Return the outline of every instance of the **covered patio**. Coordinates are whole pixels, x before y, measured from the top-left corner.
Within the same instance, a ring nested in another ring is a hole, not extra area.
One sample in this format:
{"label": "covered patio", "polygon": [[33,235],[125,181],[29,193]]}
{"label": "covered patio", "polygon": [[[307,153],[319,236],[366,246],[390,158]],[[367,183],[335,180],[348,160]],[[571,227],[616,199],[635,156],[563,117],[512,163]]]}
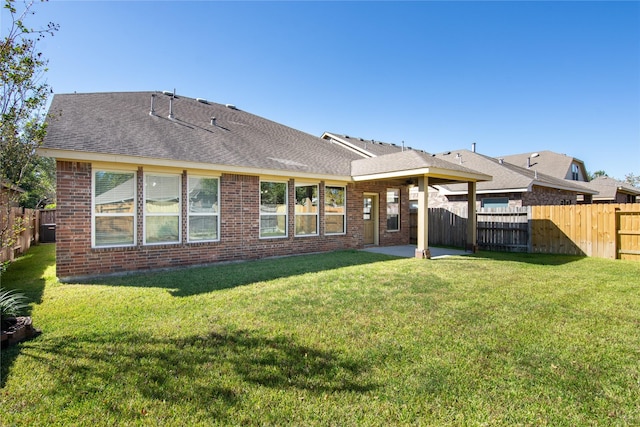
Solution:
{"label": "covered patio", "polygon": [[469,218],[472,218],[467,229],[466,250],[470,252],[477,252],[476,191],[476,182],[491,181],[491,176],[476,171],[435,157],[421,151],[410,150],[366,159],[352,161],[352,177],[355,182],[376,181],[392,179],[401,179],[418,187],[418,203],[417,244],[414,248],[414,256],[418,258],[429,258],[434,257],[428,246],[428,186],[457,183],[468,183],[468,206]]}

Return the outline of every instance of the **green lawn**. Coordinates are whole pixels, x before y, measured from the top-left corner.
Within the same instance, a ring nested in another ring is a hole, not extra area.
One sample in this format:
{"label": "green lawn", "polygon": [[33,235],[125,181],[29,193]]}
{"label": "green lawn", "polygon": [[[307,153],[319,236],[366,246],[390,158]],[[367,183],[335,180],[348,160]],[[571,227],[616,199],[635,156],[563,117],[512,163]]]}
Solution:
{"label": "green lawn", "polygon": [[490,253],[436,260],[403,259],[356,251],[294,257],[124,277],[79,284],[62,284],[55,281],[53,245],[40,245],[12,265],[2,278],[2,287],[24,289],[33,301],[30,313],[42,333],[38,338],[2,352],[0,391],[0,426],[138,425],[167,426],[230,425],[539,425],[562,426],[595,425],[640,425],[640,263],[577,257]]}

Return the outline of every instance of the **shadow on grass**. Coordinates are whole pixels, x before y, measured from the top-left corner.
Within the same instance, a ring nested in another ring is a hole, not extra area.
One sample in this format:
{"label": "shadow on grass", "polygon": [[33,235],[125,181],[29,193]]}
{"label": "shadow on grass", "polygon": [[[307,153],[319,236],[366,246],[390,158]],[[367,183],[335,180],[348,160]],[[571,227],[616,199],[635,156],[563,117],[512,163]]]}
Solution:
{"label": "shadow on grass", "polygon": [[[32,246],[26,254],[18,258],[10,264],[6,271],[1,274],[0,279],[0,287],[17,291],[24,294],[27,297],[28,307],[19,314],[30,316],[33,304],[41,304],[46,282],[44,276],[45,270],[55,262],[55,244],[41,244],[36,246]],[[20,346],[14,346],[0,351],[0,388],[4,387],[9,372],[15,360],[20,353]],[[37,329],[37,319],[34,319],[34,325]]]}
{"label": "shadow on grass", "polygon": [[68,336],[31,341],[23,349],[23,356],[37,359],[51,375],[52,383],[47,387],[62,405],[90,400],[101,409],[123,419],[136,420],[145,408],[131,406],[131,402],[144,405],[174,406],[166,411],[205,411],[208,417],[224,420],[233,414],[233,406],[244,404],[243,399],[256,399],[255,392],[263,394],[262,387],[294,392],[294,400],[298,398],[295,390],[314,393],[351,392],[366,392],[378,386],[368,381],[367,367],[363,361],[349,359],[341,354],[301,345],[288,336],[267,337],[247,330],[221,331],[170,339],[131,332],[106,336]]}
{"label": "shadow on grass", "polygon": [[24,294],[28,298],[28,302],[38,304],[42,302],[42,296],[44,292],[45,283],[44,272],[49,267],[55,262],[55,244],[40,244],[36,246],[32,246],[26,254],[18,258],[10,264],[6,271],[2,273],[0,280],[0,286],[6,289],[14,289]]}
{"label": "shadow on grass", "polygon": [[331,270],[346,267],[399,259],[392,256],[353,250],[326,253],[277,258],[201,267],[183,268],[169,271],[137,273],[128,275],[107,277],[81,282],[85,284],[97,284],[113,286],[152,287],[171,289],[171,295],[178,297],[195,295],[225,289],[305,274]]}
{"label": "shadow on grass", "polygon": [[485,259],[497,261],[503,261],[523,263],[538,265],[563,265],[582,260],[586,258],[585,256],[571,255],[544,254],[524,253],[495,252],[481,251],[474,254],[470,254],[464,257],[459,257],[458,260],[464,260],[464,258],[471,260],[476,259]]}

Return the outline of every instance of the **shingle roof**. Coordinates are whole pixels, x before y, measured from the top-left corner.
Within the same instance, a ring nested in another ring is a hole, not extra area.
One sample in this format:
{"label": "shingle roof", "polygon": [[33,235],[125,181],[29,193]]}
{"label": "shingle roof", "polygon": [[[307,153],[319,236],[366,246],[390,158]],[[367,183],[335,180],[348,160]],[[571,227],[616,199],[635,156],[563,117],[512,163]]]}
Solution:
{"label": "shingle roof", "polygon": [[[250,168],[346,176],[350,176],[351,160],[362,157],[328,141],[235,108],[212,102],[200,102],[195,99],[179,96],[173,100],[174,119],[168,119],[170,97],[159,92],[123,92],[117,93],[64,94],[54,96],[50,110],[49,126],[43,148],[48,149],[119,155],[221,165],[230,165]],[[154,115],[150,115],[151,96],[155,94]],[[215,117],[215,127],[211,123],[211,117]]]}
{"label": "shingle roof", "polygon": [[[489,182],[481,182],[477,184],[477,192],[497,192],[512,191],[522,189],[529,189],[534,185],[567,190],[587,194],[594,194],[595,192],[576,182],[558,178],[539,172],[532,168],[524,168],[493,158],[464,149],[437,154],[436,158],[473,169],[485,174],[493,176],[493,180]],[[442,185],[445,191],[456,193],[467,193],[467,186],[458,184]]]}
{"label": "shingle roof", "polygon": [[634,187],[627,183],[605,176],[600,176],[584,184],[594,190],[598,191],[598,195],[593,197],[594,200],[616,200],[616,192],[638,196],[640,196],[640,188]]}
{"label": "shingle roof", "polygon": [[[362,138],[330,132],[325,132],[323,136],[324,138],[337,140],[338,142],[354,146],[355,149],[364,153],[363,155],[367,157],[376,156],[381,156],[387,154],[395,153],[403,150],[402,146],[396,144],[373,140],[369,140]],[[405,147],[404,150],[410,150],[413,148]]]}
{"label": "shingle roof", "polygon": [[[453,164],[442,159],[420,151],[410,150],[405,150],[372,158],[355,160],[352,163],[352,173],[354,177],[384,173],[431,168],[433,169],[450,171],[460,174],[465,174],[476,175],[482,180],[481,173],[469,167]],[[485,177],[486,180],[491,177]]]}
{"label": "shingle roof", "polygon": [[584,169],[584,163],[580,160],[573,157],[551,151],[545,150],[537,152],[538,156],[531,158],[533,152],[509,155],[503,156],[499,156],[506,162],[513,164],[522,168],[527,168],[528,159],[533,168],[539,172],[554,177],[564,179],[571,179],[571,166],[575,161],[582,170],[586,182],[586,172]]}

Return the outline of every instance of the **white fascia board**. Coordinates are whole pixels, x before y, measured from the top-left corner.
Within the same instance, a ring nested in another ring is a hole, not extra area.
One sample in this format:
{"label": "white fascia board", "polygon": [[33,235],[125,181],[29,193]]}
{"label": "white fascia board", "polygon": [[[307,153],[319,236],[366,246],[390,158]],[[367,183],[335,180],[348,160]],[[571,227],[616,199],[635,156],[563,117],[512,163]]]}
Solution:
{"label": "white fascia board", "polygon": [[[476,190],[476,194],[482,194],[505,193],[518,193],[531,191],[526,187],[523,188],[516,188],[498,189]],[[444,195],[465,195],[469,192],[466,190],[456,191],[452,191],[446,190],[443,186],[435,185],[434,188],[435,188]]]}
{"label": "white fascia board", "polygon": [[347,149],[366,158],[376,157],[376,155],[364,149],[354,145],[342,138],[336,135],[332,134],[328,132],[324,132],[321,138],[325,139],[325,135],[326,136],[333,140],[342,145]]}
{"label": "white fascia board", "polygon": [[428,173],[429,177],[448,179],[461,179],[461,180],[477,182],[492,181],[493,177],[490,175],[483,174],[478,172],[466,172],[444,169],[437,168],[433,167],[428,167]]}
{"label": "white fascia board", "polygon": [[488,181],[492,180],[491,176],[485,174],[460,172],[443,169],[426,167],[417,169],[394,171],[381,173],[355,176],[353,176],[353,182],[399,178],[405,178],[409,176],[418,176],[422,175],[430,177],[463,181],[469,182]]}
{"label": "white fascia board", "polygon": [[154,158],[98,153],[90,153],[71,150],[64,150],[44,148],[39,148],[37,151],[39,156],[48,157],[52,157],[58,160],[71,161],[78,161],[90,163],[100,162],[101,163],[116,163],[155,167],[162,167],[184,169],[210,170],[225,173],[262,176],[266,175],[296,178],[306,178],[310,179],[337,182],[354,182],[350,176],[311,173],[278,169],[254,168],[221,164],[217,164]]}
{"label": "white fascia board", "polygon": [[530,189],[534,185],[554,189],[567,191],[574,192],[581,194],[588,194],[592,195],[599,194],[599,191],[589,189],[585,187],[580,187],[566,186],[551,184],[546,183],[537,181],[533,181],[530,185]]}

